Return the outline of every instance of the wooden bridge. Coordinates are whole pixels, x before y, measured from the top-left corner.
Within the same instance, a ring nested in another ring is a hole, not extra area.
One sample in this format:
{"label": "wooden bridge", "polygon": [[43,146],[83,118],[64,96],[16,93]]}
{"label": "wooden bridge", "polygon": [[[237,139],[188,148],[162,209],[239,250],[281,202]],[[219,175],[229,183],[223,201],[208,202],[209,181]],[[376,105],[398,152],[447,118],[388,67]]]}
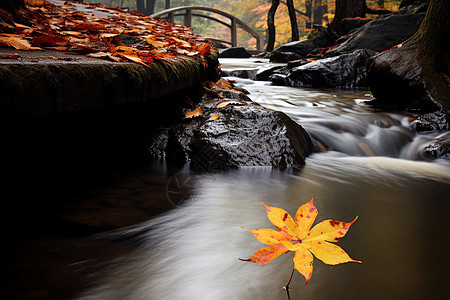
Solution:
{"label": "wooden bridge", "polygon": [[[192,17],[199,17],[209,19],[221,24],[229,28],[231,35],[231,41],[229,41],[218,39],[214,39],[220,42],[230,45],[233,47],[237,47],[237,27],[238,25],[244,30],[253,36],[256,40],[256,46],[257,50],[263,50],[264,42],[260,36],[246,24],[244,22],[232,15],[223,11],[209,7],[203,6],[182,6],[184,7],[179,7],[167,9],[154,14],[150,15],[150,17],[164,19],[170,22],[174,22],[174,18],[178,16],[183,16],[184,20],[183,26],[192,27]],[[199,13],[196,11],[206,11],[214,13],[225,17],[229,19],[229,23],[209,15]]]}

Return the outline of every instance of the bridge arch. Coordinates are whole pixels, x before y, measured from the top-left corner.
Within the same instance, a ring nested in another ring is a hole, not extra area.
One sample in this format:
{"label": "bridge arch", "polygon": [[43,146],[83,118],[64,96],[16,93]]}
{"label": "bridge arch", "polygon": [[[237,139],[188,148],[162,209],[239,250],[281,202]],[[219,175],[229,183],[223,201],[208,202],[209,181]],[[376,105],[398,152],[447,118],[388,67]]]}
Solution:
{"label": "bridge arch", "polygon": [[[160,18],[168,20],[169,22],[173,22],[175,16],[184,16],[184,25],[188,27],[192,27],[192,16],[200,17],[209,19],[219,23],[229,28],[231,33],[231,41],[219,40],[218,41],[231,45],[233,47],[237,47],[237,25],[252,35],[256,40],[256,44],[257,50],[263,50],[263,41],[259,34],[257,33],[241,20],[230,14],[220,10],[214,8],[203,6],[182,6],[184,7],[179,7],[167,9],[154,14],[150,15],[150,17],[155,18],[160,17]],[[215,13],[223,16],[230,19],[230,24],[219,19],[204,14],[200,14],[192,11],[207,11]]]}

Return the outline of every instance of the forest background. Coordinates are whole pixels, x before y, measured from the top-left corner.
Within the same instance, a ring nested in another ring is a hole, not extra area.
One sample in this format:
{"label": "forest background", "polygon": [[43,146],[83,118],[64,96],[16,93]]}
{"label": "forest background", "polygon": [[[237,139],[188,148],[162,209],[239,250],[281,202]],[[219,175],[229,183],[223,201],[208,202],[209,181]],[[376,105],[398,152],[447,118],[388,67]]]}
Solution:
{"label": "forest background", "polygon": [[[226,12],[235,16],[240,19],[255,31],[266,41],[267,39],[267,14],[272,2],[271,0],[247,0],[249,1],[235,0],[155,0],[154,13],[164,10],[167,3],[165,2],[170,2],[170,8],[193,5],[206,6],[215,8]],[[335,9],[335,0],[294,0],[294,6],[297,11],[296,15],[300,38],[300,40],[307,39],[317,26],[325,26],[333,20]],[[192,26],[195,32],[204,37],[226,40],[231,40],[230,35],[230,30],[225,26],[211,20],[204,18],[194,17],[192,21]],[[285,1],[281,1],[275,16],[276,36],[275,47],[277,47],[291,41],[291,30],[288,9]],[[136,10],[141,13],[145,12],[141,6],[138,10],[137,0],[88,0],[88,2],[95,3],[101,3],[113,7],[119,7],[127,9],[131,11]],[[401,0],[366,0],[367,7],[372,8],[384,8],[391,11],[397,11]],[[256,41],[252,36],[242,29],[238,29],[238,45],[250,50],[256,48]],[[209,15],[229,23],[229,20],[214,13],[202,12],[202,14]],[[179,24],[183,24],[183,17],[175,17],[175,23]],[[306,16],[308,1],[311,7],[310,18]],[[367,14],[366,18],[375,18],[378,16]]]}

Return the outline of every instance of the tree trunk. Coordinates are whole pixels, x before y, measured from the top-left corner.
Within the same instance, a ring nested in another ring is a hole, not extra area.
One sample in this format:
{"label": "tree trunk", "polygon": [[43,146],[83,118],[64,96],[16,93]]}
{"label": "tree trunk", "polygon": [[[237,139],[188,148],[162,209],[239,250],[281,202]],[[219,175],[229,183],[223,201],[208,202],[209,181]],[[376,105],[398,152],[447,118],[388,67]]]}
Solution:
{"label": "tree trunk", "polygon": [[155,6],[156,0],[146,0],[146,15],[150,15],[154,13]]}
{"label": "tree trunk", "polygon": [[401,47],[382,53],[375,58],[369,70],[369,84],[373,94],[376,98],[389,103],[400,103],[406,107],[417,106],[425,112],[440,110],[440,114],[445,117],[446,124],[438,129],[450,129],[450,117],[449,113],[450,107],[450,79],[449,75],[450,63],[450,20],[448,16],[450,9],[450,0],[431,0],[426,16],[416,34],[403,43]]}
{"label": "tree trunk", "polygon": [[350,17],[358,17],[365,18],[366,0],[336,0],[335,15],[333,20],[330,25],[330,28],[338,33],[340,32],[341,22],[342,24],[342,19]]}
{"label": "tree trunk", "polygon": [[145,7],[144,0],[136,0],[136,11],[139,13],[144,14],[145,12]]}
{"label": "tree trunk", "polygon": [[307,29],[311,29],[312,27],[312,4],[313,0],[305,0],[305,13],[308,18],[305,23],[307,25],[305,26]]}
{"label": "tree trunk", "polygon": [[280,0],[272,0],[272,4],[268,12],[267,22],[268,28],[268,39],[267,44],[266,51],[273,51],[274,49],[276,31],[275,28],[275,14],[280,2]]}
{"label": "tree trunk", "polygon": [[322,26],[323,16],[327,11],[328,9],[326,4],[325,4],[323,0],[317,0],[314,2],[313,17],[313,25],[317,25]]}
{"label": "tree trunk", "polygon": [[291,24],[292,41],[296,41],[299,40],[299,34],[296,16],[293,0],[286,0]]}

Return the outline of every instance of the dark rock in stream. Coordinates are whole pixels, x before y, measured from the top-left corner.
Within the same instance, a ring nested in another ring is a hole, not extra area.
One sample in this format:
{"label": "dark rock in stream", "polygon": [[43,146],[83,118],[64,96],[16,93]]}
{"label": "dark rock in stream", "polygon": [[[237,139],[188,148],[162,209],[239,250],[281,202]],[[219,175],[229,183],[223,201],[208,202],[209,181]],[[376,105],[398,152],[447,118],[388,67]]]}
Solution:
{"label": "dark rock in stream", "polygon": [[[283,169],[291,167],[298,168],[305,164],[305,159],[313,150],[311,139],[307,132],[284,113],[266,109],[251,101],[244,93],[215,89],[216,93],[220,94],[223,98],[204,99],[200,104],[203,111],[203,116],[187,120],[183,123],[161,129],[155,138],[149,148],[154,157],[164,158],[168,161],[182,163],[189,162],[192,169],[203,171],[212,171],[244,166],[271,166]],[[218,103],[233,100],[241,102],[230,104],[222,108],[216,108]],[[210,121],[209,117],[217,112],[219,116],[216,120]]]}
{"label": "dark rock in stream", "polygon": [[434,131],[443,131],[450,130],[450,125],[447,118],[447,114],[442,110],[438,110],[438,111],[425,114],[421,115],[414,123],[414,128],[417,132]]}
{"label": "dark rock in stream", "polygon": [[219,52],[219,58],[247,58],[251,57],[251,54],[247,52],[247,51],[245,48],[241,47],[230,47],[232,48],[220,49]]}
{"label": "dark rock in stream", "polygon": [[330,46],[335,42],[335,37],[330,34],[325,30],[319,27],[318,31],[312,39],[297,41],[290,42],[281,46],[273,51],[269,56],[270,62],[275,62],[282,63],[300,59],[306,57],[313,52],[316,48],[322,48]]}
{"label": "dark rock in stream", "polygon": [[300,87],[332,87],[347,88],[367,85],[366,84],[367,71],[370,57],[378,53],[372,50],[362,49],[349,54],[340,55],[336,57],[332,57],[304,64],[303,60],[299,62],[300,66],[295,66],[290,69],[289,68],[282,70],[284,72],[278,72],[270,77],[271,81],[276,84],[286,85]]}
{"label": "dark rock in stream", "polygon": [[369,49],[380,52],[391,48],[405,41],[415,33],[419,27],[426,13],[417,11],[414,13],[404,13],[400,12],[383,16],[368,23],[358,29],[345,41],[324,54],[329,57],[352,52],[358,49]]}
{"label": "dark rock in stream", "polygon": [[439,138],[435,141],[429,145],[427,145],[424,149],[424,155],[425,157],[433,159],[440,158],[450,159],[450,137],[441,137],[443,138]]}

